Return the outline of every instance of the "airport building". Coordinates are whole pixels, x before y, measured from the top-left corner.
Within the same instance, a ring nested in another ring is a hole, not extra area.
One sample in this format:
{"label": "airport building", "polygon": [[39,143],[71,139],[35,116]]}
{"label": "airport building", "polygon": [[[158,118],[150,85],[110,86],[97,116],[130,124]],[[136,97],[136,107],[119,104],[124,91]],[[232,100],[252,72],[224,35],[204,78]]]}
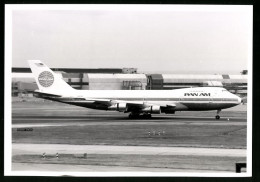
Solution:
{"label": "airport building", "polygon": [[223,87],[232,92],[232,93],[244,95],[247,93],[247,75],[210,75],[188,74],[150,74],[152,75],[147,75],[147,89],[151,90],[176,89],[182,88],[201,87],[212,87],[210,86],[219,87]]}
{"label": "airport building", "polygon": [[146,87],[147,83],[147,79],[145,74],[123,74],[125,73],[117,74],[98,74],[100,73],[94,74],[85,73],[83,74],[75,74],[62,73],[62,76],[64,80],[65,81],[70,85],[76,89],[89,90],[140,90],[144,90]]}
{"label": "airport building", "polygon": [[[57,74],[61,76],[64,80],[75,89],[90,90],[130,90],[128,89],[135,90],[142,90],[146,89],[147,79],[145,74],[137,74],[137,68],[124,68],[120,69],[116,68],[110,69],[111,68],[93,69],[89,69],[51,68]],[[37,87],[32,73],[29,68],[12,68],[12,96],[25,96],[29,93],[34,91]]]}
{"label": "airport building", "polygon": [[[233,93],[243,96],[247,95],[247,75],[243,74],[239,75],[209,75],[187,74],[138,74],[136,68],[108,69],[81,69],[59,68],[51,68],[58,74],[70,85],[76,89],[87,90],[145,90],[143,89],[152,90],[157,90],[186,88],[211,86],[218,87],[223,87]],[[29,68],[12,68],[12,96],[24,96],[38,88]]]}

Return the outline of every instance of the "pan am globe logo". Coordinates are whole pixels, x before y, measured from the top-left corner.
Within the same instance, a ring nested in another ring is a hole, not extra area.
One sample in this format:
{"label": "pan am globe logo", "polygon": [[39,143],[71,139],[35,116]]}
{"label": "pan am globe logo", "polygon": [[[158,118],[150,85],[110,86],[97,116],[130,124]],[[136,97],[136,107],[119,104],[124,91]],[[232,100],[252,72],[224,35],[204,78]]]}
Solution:
{"label": "pan am globe logo", "polygon": [[40,73],[38,77],[38,80],[41,86],[45,87],[49,87],[53,84],[54,80],[54,77],[52,73],[48,71],[44,71]]}

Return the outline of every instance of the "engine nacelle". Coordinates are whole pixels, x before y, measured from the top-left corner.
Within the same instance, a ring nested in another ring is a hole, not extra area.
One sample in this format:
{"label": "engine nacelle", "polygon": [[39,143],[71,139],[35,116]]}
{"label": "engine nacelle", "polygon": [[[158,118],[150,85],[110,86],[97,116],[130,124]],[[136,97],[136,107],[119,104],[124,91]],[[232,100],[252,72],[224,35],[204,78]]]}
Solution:
{"label": "engine nacelle", "polygon": [[141,110],[144,112],[147,112],[153,114],[160,114],[161,113],[161,109],[160,106],[150,106]]}
{"label": "engine nacelle", "polygon": [[123,112],[127,110],[127,104],[125,103],[119,103],[117,104],[118,108],[117,106],[117,111],[122,112]]}
{"label": "engine nacelle", "polygon": [[162,109],[162,113],[163,112],[166,114],[175,114],[176,109],[176,105],[174,104],[170,105],[167,105],[167,107],[163,107]]}
{"label": "engine nacelle", "polygon": [[125,103],[117,103],[113,105],[108,107],[108,110],[112,110],[116,111],[123,112],[127,110],[127,104]]}

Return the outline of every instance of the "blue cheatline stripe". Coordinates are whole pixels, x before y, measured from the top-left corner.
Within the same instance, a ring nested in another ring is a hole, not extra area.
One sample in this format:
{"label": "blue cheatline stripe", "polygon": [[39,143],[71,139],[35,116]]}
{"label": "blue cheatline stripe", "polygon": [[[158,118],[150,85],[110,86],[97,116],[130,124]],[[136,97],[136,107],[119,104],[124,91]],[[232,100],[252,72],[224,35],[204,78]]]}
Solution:
{"label": "blue cheatline stripe", "polygon": [[[88,99],[92,100],[91,99],[95,100],[95,99],[99,100],[99,99],[116,100],[133,101],[146,101],[144,102],[151,101],[169,101],[192,102],[209,102],[213,101],[226,102],[236,102],[239,100],[235,98],[211,98],[213,99],[207,98],[88,98]],[[83,101],[86,99],[82,98],[62,98],[60,99],[66,100],[70,100],[74,101],[79,100]]]}

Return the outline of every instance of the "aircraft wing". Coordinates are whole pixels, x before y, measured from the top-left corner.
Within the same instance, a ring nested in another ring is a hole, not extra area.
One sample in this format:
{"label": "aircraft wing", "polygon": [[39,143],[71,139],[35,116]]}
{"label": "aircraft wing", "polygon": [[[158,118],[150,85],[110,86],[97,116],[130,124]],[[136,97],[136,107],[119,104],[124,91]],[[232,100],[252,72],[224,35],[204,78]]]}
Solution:
{"label": "aircraft wing", "polygon": [[120,100],[102,99],[84,99],[87,101],[93,101],[93,104],[102,104],[107,106],[111,106],[115,104],[121,103],[125,103],[129,106],[139,107],[140,108],[144,107],[144,103],[142,102],[136,101],[138,102],[134,101],[130,101]]}
{"label": "aircraft wing", "polygon": [[115,100],[105,99],[89,99],[85,98],[86,101],[91,102],[91,100],[93,104],[100,104],[108,106],[110,106],[114,104],[115,104],[114,101]]}
{"label": "aircraft wing", "polygon": [[177,106],[174,104],[154,104],[144,101],[134,101],[122,100],[104,99],[90,98],[76,97],[64,96],[66,97],[57,94],[53,94],[36,91],[34,92],[36,96],[42,98],[50,100],[58,101],[62,102],[75,103],[75,105],[79,103],[90,103],[97,106],[103,106],[108,108],[109,109],[113,106],[115,111],[118,107],[125,107],[125,111],[128,112],[139,112],[148,110],[152,107],[156,107],[173,108]]}
{"label": "aircraft wing", "polygon": [[135,112],[137,112],[147,108],[151,108],[149,107],[154,106],[168,108],[175,108],[176,106],[176,104],[156,104],[148,103],[145,101],[135,101],[119,100],[101,99],[86,99],[86,101],[91,102],[94,104],[99,105],[104,105],[109,107],[112,106],[123,105],[127,108],[127,112],[137,111]]}

